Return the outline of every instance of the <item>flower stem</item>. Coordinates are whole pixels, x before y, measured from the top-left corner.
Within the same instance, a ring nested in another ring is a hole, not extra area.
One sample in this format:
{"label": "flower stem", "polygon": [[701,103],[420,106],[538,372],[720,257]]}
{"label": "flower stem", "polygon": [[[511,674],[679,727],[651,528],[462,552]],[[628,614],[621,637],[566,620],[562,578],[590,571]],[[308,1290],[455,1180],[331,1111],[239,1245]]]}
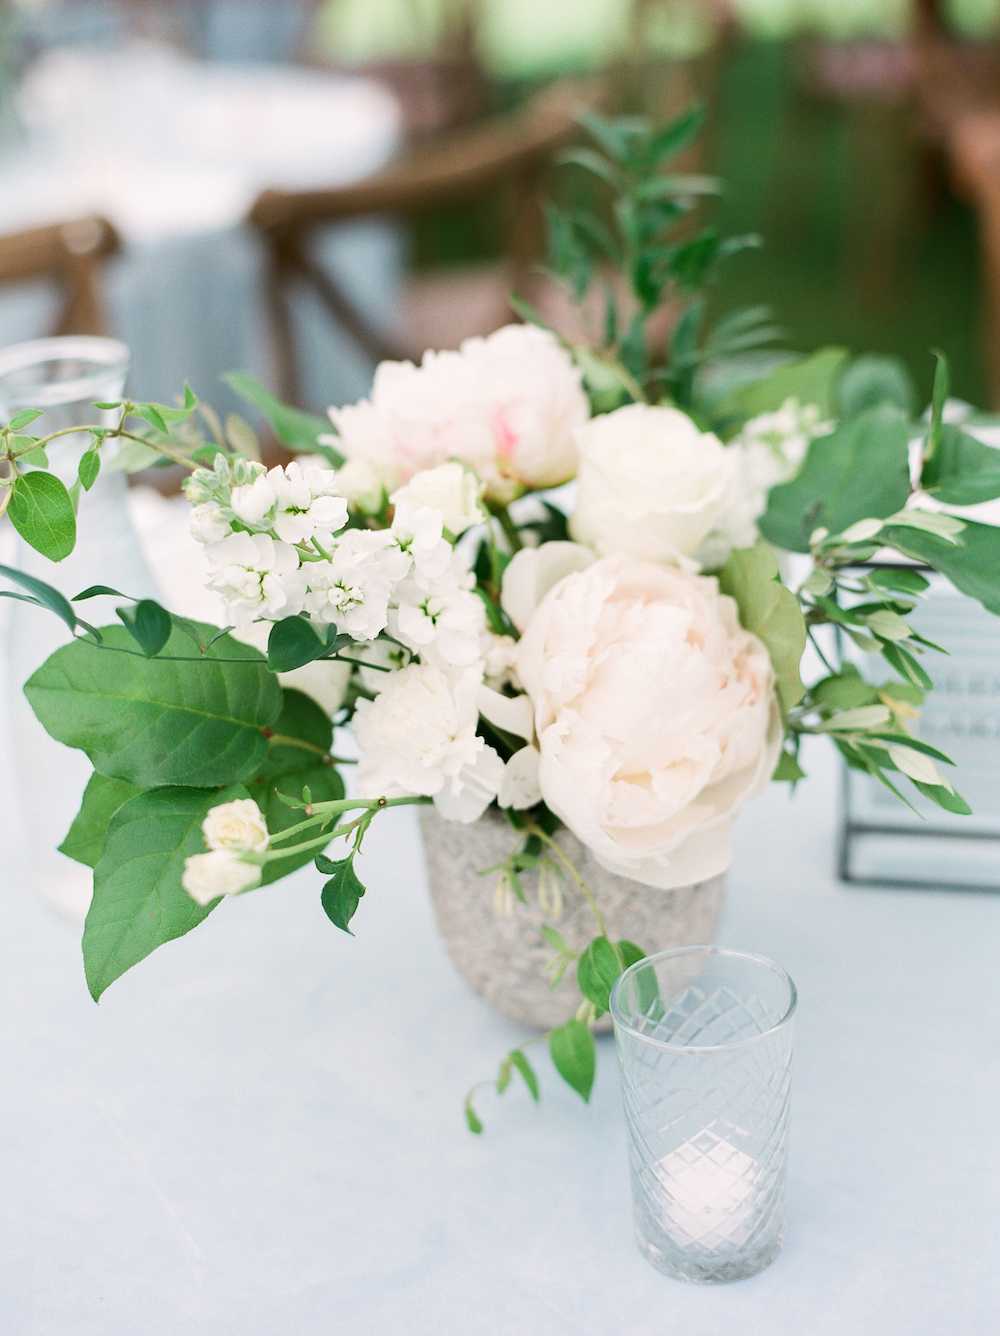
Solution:
{"label": "flower stem", "polygon": [[566,855],[559,844],[538,825],[533,823],[527,827],[528,833],[534,835],[553,850],[576,882],[593,911],[602,935],[610,940],[604,919],[592,895],[584,883],[578,872]]}

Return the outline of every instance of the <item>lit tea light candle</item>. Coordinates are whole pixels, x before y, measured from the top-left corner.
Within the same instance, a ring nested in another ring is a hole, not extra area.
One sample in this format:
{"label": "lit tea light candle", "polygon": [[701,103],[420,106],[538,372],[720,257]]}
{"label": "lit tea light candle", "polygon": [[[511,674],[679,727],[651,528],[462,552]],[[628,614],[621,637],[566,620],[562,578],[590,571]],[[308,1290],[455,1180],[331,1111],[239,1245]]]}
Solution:
{"label": "lit tea light candle", "polygon": [[689,1141],[657,1162],[652,1169],[665,1190],[662,1205],[662,1223],[667,1233],[681,1248],[695,1245],[713,1250],[741,1247],[747,1240],[755,1222],[760,1166],[754,1159],[722,1139],[703,1134],[695,1141]]}

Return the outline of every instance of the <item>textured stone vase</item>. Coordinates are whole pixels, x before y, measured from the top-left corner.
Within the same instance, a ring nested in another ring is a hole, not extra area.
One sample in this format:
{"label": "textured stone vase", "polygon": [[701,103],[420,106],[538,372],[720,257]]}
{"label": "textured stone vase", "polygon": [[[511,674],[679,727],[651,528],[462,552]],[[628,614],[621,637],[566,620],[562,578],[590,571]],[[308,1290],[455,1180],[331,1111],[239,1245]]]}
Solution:
{"label": "textured stone vase", "polygon": [[[528,904],[514,903],[512,914],[498,911],[495,900],[498,873],[481,873],[506,859],[519,845],[519,836],[495,808],[471,825],[443,820],[432,806],[418,808],[426,852],[430,889],[438,924],[451,960],[470,988],[503,1016],[532,1028],[545,1029],[564,1023],[574,1015],[581,999],[572,967],[554,990],[543,968],[554,953],[539,931],[543,922],[559,930],[572,950],[582,950],[598,931],[593,913],[575,883],[565,874],[561,879],[562,913],[543,912],[537,901],[537,873],[528,871],[521,878]],[[575,836],[563,828],[556,838],[602,910],[611,938],[632,940],[650,954],[676,947],[711,943],[722,906],[723,874],[693,886],[662,891],[607,872]],[[610,1018],[604,1017],[597,1028],[610,1028]]]}

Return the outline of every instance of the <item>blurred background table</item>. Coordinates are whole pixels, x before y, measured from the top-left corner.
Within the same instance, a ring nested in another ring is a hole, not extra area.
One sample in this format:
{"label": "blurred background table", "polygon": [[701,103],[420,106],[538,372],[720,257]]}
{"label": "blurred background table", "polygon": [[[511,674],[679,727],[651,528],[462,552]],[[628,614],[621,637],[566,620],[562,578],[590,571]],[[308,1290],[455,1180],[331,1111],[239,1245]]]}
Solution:
{"label": "blurred background table", "polygon": [[[161,48],[137,45],[116,51],[53,47],[32,67],[17,95],[24,138],[8,143],[0,161],[0,233],[90,215],[107,216],[123,240],[122,254],[108,264],[104,295],[111,332],[133,348],[132,393],[168,404],[187,378],[225,413],[236,404],[218,378],[225,371],[248,368],[269,380],[272,362],[264,304],[261,247],[242,224],[259,192],[268,187],[291,189],[341,185],[370,175],[394,155],[401,132],[398,103],[388,90],[374,82],[292,67],[196,62]],[[374,326],[390,323],[397,300],[402,249],[399,231],[375,218],[330,228],[322,240],[322,259]],[[317,405],[354,399],[366,393],[372,374],[371,360],[304,298],[297,305],[305,396]],[[56,298],[47,286],[33,283],[0,295],[0,346],[48,331]]]}

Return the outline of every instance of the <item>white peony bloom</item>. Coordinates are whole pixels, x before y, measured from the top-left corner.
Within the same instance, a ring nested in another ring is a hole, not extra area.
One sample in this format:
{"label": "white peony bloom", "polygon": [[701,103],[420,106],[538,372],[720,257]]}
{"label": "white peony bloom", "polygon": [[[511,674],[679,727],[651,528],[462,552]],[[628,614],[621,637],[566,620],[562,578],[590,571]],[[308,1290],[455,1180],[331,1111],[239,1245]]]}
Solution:
{"label": "white peony bloom", "polygon": [[595,562],[594,552],[581,544],[554,540],[535,548],[525,548],[515,554],[504,570],[501,587],[501,605],[517,629],[523,633],[536,609],[549,590],[569,574],[586,568]]}
{"label": "white peony bloom", "polygon": [[443,537],[444,520],[440,510],[425,506],[414,508],[404,501],[396,505],[392,526],[392,532],[401,549],[412,559],[415,576],[433,580],[443,574],[452,559],[453,547]]}
{"label": "white peony bloom", "polygon": [[526,488],[554,487],[572,477],[577,465],[572,430],[590,416],[579,370],[553,334],[530,325],[511,325],[485,338],[466,339],[459,351],[426,352],[419,368],[408,362],[383,362],[377,369],[370,399],[355,405],[328,410],[339,433],[337,446],[349,460],[367,459],[383,478],[394,477],[405,483],[417,473],[455,459],[468,464],[485,483],[489,498],[506,502]]}
{"label": "white peony bloom", "polygon": [[275,494],[276,504],[272,527],[279,539],[290,544],[309,543],[314,537],[328,544],[333,534],[343,528],[348,520],[348,508],[344,498],[336,494],[336,475],[334,471],[308,464],[304,469],[300,463],[294,461],[287,466],[272,468],[266,476]]}
{"label": "white peony bloom", "polygon": [[260,866],[243,862],[237,852],[229,848],[220,848],[207,853],[190,856],[186,859],[181,879],[182,888],[199,904],[205,906],[221,896],[234,895],[253,888],[261,882],[262,870]]}
{"label": "white peony bloom", "polygon": [[444,527],[455,539],[473,525],[483,522],[486,517],[479,504],[482,486],[475,474],[457,462],[451,462],[419,472],[403,487],[395,492],[389,499],[394,506],[412,512],[427,507],[441,512]]}
{"label": "white peony bloom", "polygon": [[221,594],[226,602],[226,615],[237,630],[244,630],[258,617],[275,620],[298,614],[302,610],[306,589],[306,575],[299,567],[299,558],[294,548],[274,540],[268,535],[239,532],[205,548],[206,557],[217,568],[207,586]]}
{"label": "white peony bloom", "polygon": [[534,806],[543,799],[539,779],[540,755],[536,747],[529,745],[514,753],[506,764],[497,800],[499,807],[524,810]]}
{"label": "white peony bloom", "polygon": [[[335,474],[337,494],[345,498],[350,506],[365,515],[379,515],[386,504],[388,490],[395,486],[397,479],[393,476],[387,480],[366,458],[357,458],[346,462]],[[330,443],[337,445],[339,438],[330,437]]]}
{"label": "white peony bloom", "polygon": [[388,532],[351,529],[340,536],[329,560],[307,564],[308,592],[303,603],[305,610],[313,620],[336,625],[339,632],[350,634],[356,640],[373,640],[386,626],[389,603],[396,581],[404,575],[411,564]]}
{"label": "white peony bloom", "polygon": [[266,822],[256,802],[252,799],[237,799],[210,809],[202,824],[203,835],[210,850],[230,848],[238,852],[264,853],[268,847],[269,837]]}
{"label": "white peony bloom", "polygon": [[534,704],[540,755],[539,781],[546,803],[609,870],[653,886],[670,888],[698,882],[723,871],[731,860],[731,831],[737,810],[767,787],[777,761],[783,733],[768,653],[759,640],[739,625],[735,601],[719,594],[716,581],[617,554],[566,578],[548,593],[518,645],[517,671]]}
{"label": "white peony bloom", "polygon": [[644,561],[683,564],[714,527],[736,482],[737,458],[713,434],[701,432],[690,417],[676,409],[633,404],[593,419],[575,432],[580,455],[576,502],[570,526],[574,538],[604,556],[620,551]]}
{"label": "white peony bloom", "polygon": [[232,487],[230,506],[237,518],[250,527],[268,527],[269,518],[277,499],[272,480],[268,474],[261,472],[251,483]]}
{"label": "white peony bloom", "polygon": [[232,527],[222,508],[213,502],[204,502],[192,507],[190,517],[190,531],[193,538],[199,543],[206,544],[219,542],[231,533]]}
{"label": "white peony bloom", "polygon": [[354,733],[361,754],[357,772],[358,794],[363,797],[430,795],[444,818],[468,823],[477,819],[497,794],[504,775],[504,762],[477,734],[478,719],[477,698],[483,664],[477,663],[459,675],[447,675],[433,664],[412,664],[391,675],[375,701],[359,701],[354,718]]}
{"label": "white peony bloom", "polygon": [[408,648],[443,668],[467,666],[481,657],[481,641],[486,628],[485,610],[481,599],[472,590],[473,578],[459,553],[452,552],[448,568],[433,580],[421,578],[417,573],[399,583],[394,594],[394,605],[389,611],[388,626],[390,634]]}

